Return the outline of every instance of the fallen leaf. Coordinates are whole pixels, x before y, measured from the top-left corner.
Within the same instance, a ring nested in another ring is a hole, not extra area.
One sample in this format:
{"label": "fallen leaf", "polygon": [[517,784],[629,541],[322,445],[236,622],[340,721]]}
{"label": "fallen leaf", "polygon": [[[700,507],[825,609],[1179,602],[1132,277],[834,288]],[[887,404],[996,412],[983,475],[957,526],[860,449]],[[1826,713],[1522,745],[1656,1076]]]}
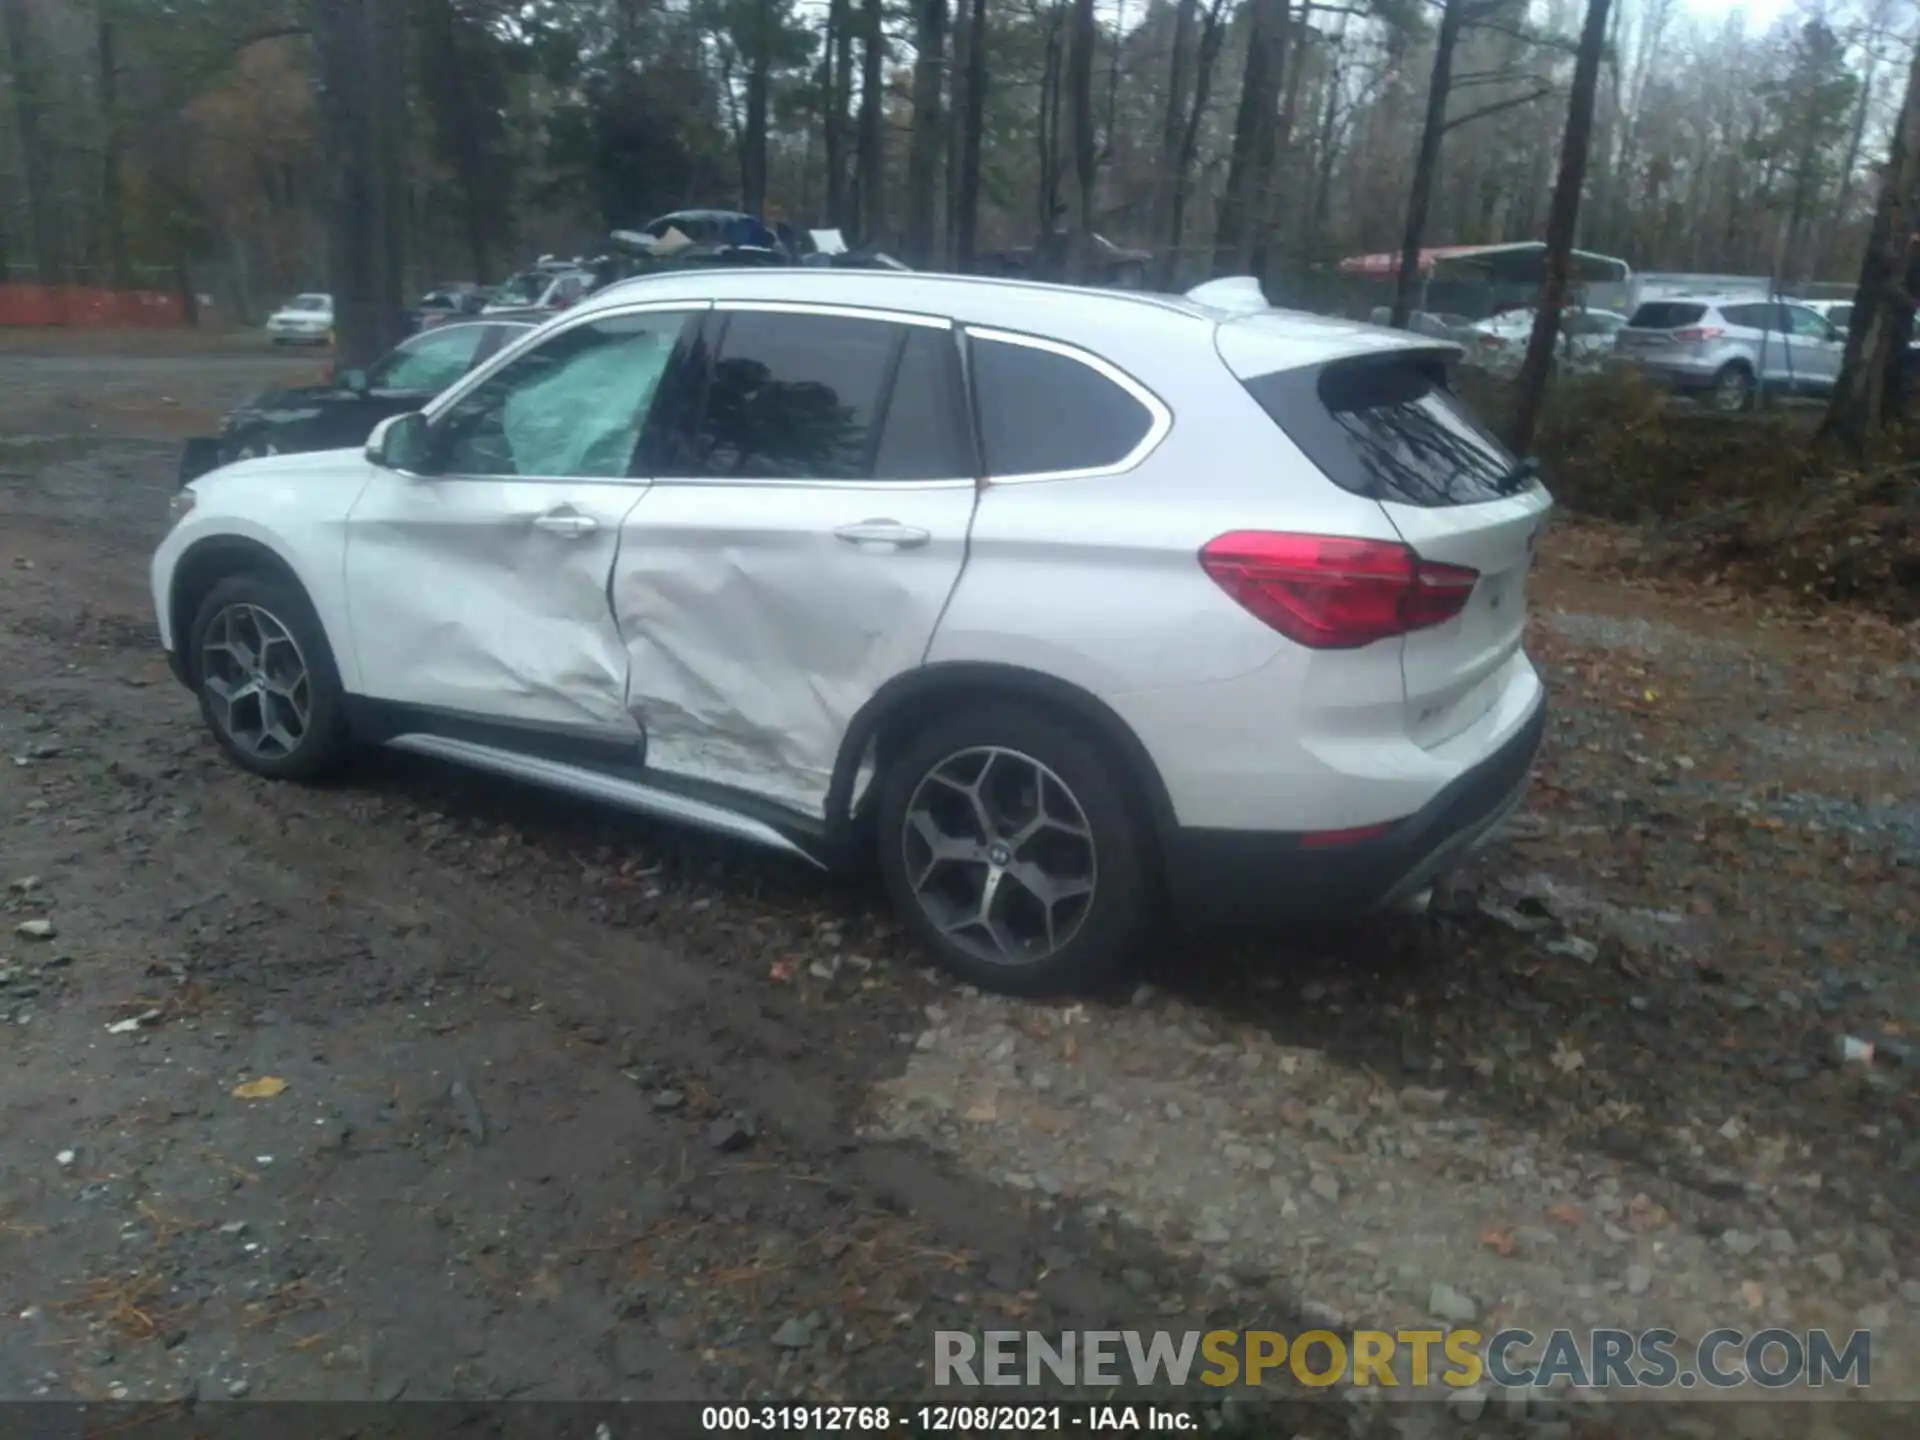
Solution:
{"label": "fallen leaf", "polygon": [[1583,1215],[1578,1206],[1568,1202],[1562,1202],[1551,1207],[1546,1211],[1547,1217],[1557,1223],[1568,1226],[1578,1226],[1582,1221]]}
{"label": "fallen leaf", "polygon": [[257,1079],[239,1084],[231,1092],[234,1098],[251,1100],[275,1098],[288,1088],[288,1084],[283,1078],[264,1076]]}
{"label": "fallen leaf", "polygon": [[791,981],[795,972],[794,962],[787,960],[773,962],[769,970],[769,978],[778,983],[786,983]]}
{"label": "fallen leaf", "polygon": [[1763,1308],[1765,1297],[1764,1287],[1758,1282],[1750,1280],[1742,1283],[1741,1292],[1743,1298],[1750,1309],[1757,1312]]}
{"label": "fallen leaf", "polygon": [[1519,1247],[1511,1229],[1505,1226],[1494,1226],[1485,1231],[1480,1238],[1481,1244],[1504,1258],[1512,1257]]}

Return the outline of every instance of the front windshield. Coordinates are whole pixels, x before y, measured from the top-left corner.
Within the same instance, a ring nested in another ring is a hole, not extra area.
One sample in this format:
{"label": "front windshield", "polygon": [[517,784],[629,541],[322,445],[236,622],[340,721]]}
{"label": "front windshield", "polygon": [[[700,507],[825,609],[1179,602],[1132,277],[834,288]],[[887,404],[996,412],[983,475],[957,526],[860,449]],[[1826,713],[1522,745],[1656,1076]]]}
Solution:
{"label": "front windshield", "polygon": [[308,294],[297,296],[290,302],[288,308],[297,311],[326,311],[331,309],[331,298],[322,294]]}

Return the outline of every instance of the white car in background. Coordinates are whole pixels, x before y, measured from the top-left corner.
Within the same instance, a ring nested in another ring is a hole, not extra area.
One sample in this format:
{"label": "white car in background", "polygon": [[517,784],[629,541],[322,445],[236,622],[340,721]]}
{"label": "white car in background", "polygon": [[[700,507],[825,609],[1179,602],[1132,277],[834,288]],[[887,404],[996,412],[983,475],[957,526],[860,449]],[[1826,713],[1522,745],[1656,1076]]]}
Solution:
{"label": "white car in background", "polygon": [[[1465,338],[1468,362],[1498,373],[1516,372],[1523,360],[1532,332],[1536,310],[1520,307],[1474,323]],[[1625,323],[1625,317],[1612,312],[1571,307],[1562,310],[1560,359],[1562,366],[1580,373],[1600,370],[1613,350],[1615,337]]]}
{"label": "white car in background", "polygon": [[302,344],[326,344],[330,340],[334,325],[334,305],[331,295],[316,292],[297,295],[268,319],[266,327],[269,336],[275,345]]}

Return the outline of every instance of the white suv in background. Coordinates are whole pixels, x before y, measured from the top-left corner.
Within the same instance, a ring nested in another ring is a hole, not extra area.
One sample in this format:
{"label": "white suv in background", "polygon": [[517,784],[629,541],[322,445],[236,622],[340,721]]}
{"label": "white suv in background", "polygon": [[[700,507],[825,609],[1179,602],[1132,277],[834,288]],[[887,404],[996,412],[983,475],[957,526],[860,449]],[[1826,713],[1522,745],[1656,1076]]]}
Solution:
{"label": "white suv in background", "polygon": [[546,324],[416,412],[385,421],[361,449],[243,461],[193,482],[151,566],[162,643],[232,759],[266,777],[307,778],[341,761],[352,742],[383,743],[724,833],[829,866],[876,857],[892,900],[928,952],[968,981],[1025,994],[1080,987],[1122,968],[1163,901],[1198,920],[1269,921],[1352,914],[1414,896],[1517,805],[1545,725],[1544,689],[1522,648],[1526,581],[1550,497],[1448,394],[1445,369],[1457,348],[1372,327],[1268,310],[1248,282],[1217,282],[1183,299],[926,274],[761,269],[670,273],[617,284]]}

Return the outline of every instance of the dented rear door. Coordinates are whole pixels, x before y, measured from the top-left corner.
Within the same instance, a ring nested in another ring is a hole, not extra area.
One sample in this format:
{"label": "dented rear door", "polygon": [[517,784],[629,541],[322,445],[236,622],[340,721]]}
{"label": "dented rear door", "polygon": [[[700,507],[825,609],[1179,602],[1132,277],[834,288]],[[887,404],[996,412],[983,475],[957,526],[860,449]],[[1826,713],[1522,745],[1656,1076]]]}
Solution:
{"label": "dented rear door", "polygon": [[623,522],[647,487],[636,456],[682,332],[698,325],[700,308],[685,306],[627,311],[568,326],[433,406],[430,474],[377,470],[349,518],[346,573],[352,630],[366,696],[407,708],[423,729],[473,720],[501,722],[499,743],[512,747],[517,727],[588,740],[632,740],[638,762],[639,731],[625,704],[628,656],[607,599]]}
{"label": "dented rear door", "polygon": [[953,330],[945,319],[822,306],[719,302],[710,320],[697,363],[708,380],[678,455],[663,463],[624,527],[611,595],[630,656],[629,705],[646,736],[647,772],[662,780],[722,786],[812,817],[822,816],[828,785],[852,717],[887,680],[919,666],[962,569],[976,493]]}

